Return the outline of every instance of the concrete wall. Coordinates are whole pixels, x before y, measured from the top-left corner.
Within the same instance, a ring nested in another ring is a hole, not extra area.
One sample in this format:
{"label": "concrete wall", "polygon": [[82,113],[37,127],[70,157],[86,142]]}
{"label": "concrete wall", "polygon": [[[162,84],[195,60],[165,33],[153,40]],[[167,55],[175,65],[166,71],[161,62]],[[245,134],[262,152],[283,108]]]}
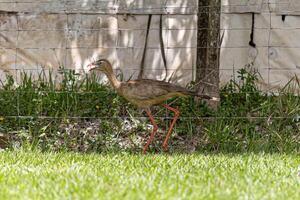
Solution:
{"label": "concrete wall", "polygon": [[[240,0],[224,0],[222,3],[222,22],[221,33],[225,35],[221,49],[221,70],[220,72],[222,83],[237,75],[236,71],[245,65],[253,62],[255,68],[259,71],[263,78],[262,86],[266,89],[276,89],[283,86],[295,75],[300,75],[300,16],[296,16],[300,13],[300,1],[294,0],[252,0],[248,1]],[[251,12],[255,12],[255,22],[254,41],[256,44],[256,49],[249,45],[252,23],[252,16]],[[286,15],[284,20],[282,15]]]}
{"label": "concrete wall", "polygon": [[[167,75],[171,81],[183,85],[194,79],[197,47],[196,41],[197,33],[197,0],[130,0],[126,1],[116,0],[24,0],[20,1],[10,0],[0,0],[0,74],[3,78],[4,70],[18,77],[20,70],[36,72],[43,68],[56,70],[61,66],[84,73],[88,63],[98,58],[106,58],[112,61],[117,73],[123,73],[125,80],[132,76],[135,78],[139,72],[146,32],[148,14],[158,14],[153,16],[146,58],[146,65],[145,78],[162,79],[166,76],[159,44],[159,15],[163,13],[163,36],[166,48],[167,64],[169,70]],[[222,0],[221,33],[224,37],[221,47],[220,73],[222,85],[236,75],[236,71],[251,62],[258,69],[264,80],[261,85],[266,89],[272,89],[281,87],[296,74],[300,75],[300,15],[300,1],[296,0]],[[252,12],[256,13],[255,18],[254,40],[256,48],[250,47],[249,43],[252,23]],[[281,15],[287,15],[284,21]]]}
{"label": "concrete wall", "polygon": [[125,80],[131,77],[135,78],[139,72],[143,52],[149,12],[154,14],[150,30],[147,55],[146,54],[145,78],[162,79],[166,76],[159,44],[159,15],[163,13],[163,35],[166,51],[168,72],[167,76],[174,82],[184,85],[191,81],[195,72],[196,54],[197,12],[197,0],[141,0],[137,1],[131,0],[126,1],[110,0],[82,0],[78,1],[72,0],[30,0],[16,1],[0,0],[0,64],[1,74],[6,71],[18,77],[18,72],[22,70],[36,72],[42,69],[57,69],[61,66],[72,69],[76,69],[77,72],[84,73],[88,63],[98,58],[106,58],[110,60],[118,73],[123,73]]}

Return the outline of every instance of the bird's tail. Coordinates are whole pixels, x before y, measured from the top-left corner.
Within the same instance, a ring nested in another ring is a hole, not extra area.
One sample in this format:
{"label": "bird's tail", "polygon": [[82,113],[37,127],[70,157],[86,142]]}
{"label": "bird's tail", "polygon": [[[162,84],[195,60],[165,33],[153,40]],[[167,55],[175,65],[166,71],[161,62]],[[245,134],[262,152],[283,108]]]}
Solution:
{"label": "bird's tail", "polygon": [[198,94],[197,92],[193,91],[189,91],[189,93],[188,91],[189,95],[201,98],[202,99],[204,99],[214,101],[220,101],[220,98],[216,97],[214,97],[204,94]]}

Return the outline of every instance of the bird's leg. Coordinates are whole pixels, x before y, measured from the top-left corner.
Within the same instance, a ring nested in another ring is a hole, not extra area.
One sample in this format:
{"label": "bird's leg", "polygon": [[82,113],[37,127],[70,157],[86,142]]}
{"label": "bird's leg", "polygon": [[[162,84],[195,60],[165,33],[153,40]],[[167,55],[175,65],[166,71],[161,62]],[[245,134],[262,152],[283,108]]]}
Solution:
{"label": "bird's leg", "polygon": [[171,107],[170,106],[166,104],[166,105],[163,106],[169,110],[173,111],[175,114],[175,115],[172,122],[170,126],[164,142],[163,145],[164,150],[166,151],[168,147],[168,141],[170,137],[172,130],[180,114],[179,110],[176,109]]}
{"label": "bird's leg", "polygon": [[149,117],[150,120],[153,126],[153,130],[150,136],[150,137],[147,142],[145,146],[144,145],[143,153],[145,154],[149,146],[152,142],[158,129],[158,128],[157,124],[156,124],[154,119],[151,113],[151,110],[149,109],[147,109],[146,112]]}

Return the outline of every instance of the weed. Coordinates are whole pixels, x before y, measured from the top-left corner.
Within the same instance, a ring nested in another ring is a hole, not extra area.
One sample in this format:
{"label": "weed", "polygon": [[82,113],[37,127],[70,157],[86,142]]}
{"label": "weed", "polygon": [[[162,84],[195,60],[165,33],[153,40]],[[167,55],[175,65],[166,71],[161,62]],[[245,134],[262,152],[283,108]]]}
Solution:
{"label": "weed", "polygon": [[[95,74],[80,76],[72,70],[62,69],[56,74],[51,71],[43,71],[36,76],[22,72],[18,83],[9,75],[1,82],[0,99],[0,115],[4,120],[0,120],[0,131],[9,134],[13,141],[18,141],[23,144],[30,143],[37,148],[59,150],[68,149],[76,151],[103,151],[114,148],[121,148],[128,145],[141,146],[149,130],[145,124],[145,115],[119,96],[105,84],[100,84],[99,77]],[[279,152],[299,152],[300,105],[299,92],[300,85],[299,80],[296,76],[284,87],[276,93],[261,91],[257,83],[261,76],[249,66],[238,71],[238,80],[232,80],[221,89],[221,103],[217,111],[213,111],[203,102],[196,102],[192,97],[175,99],[168,101],[175,107],[180,107],[181,117],[177,123],[172,146],[179,147],[183,140],[183,145],[193,145],[203,151],[226,151],[233,152],[256,151]],[[153,109],[160,128],[158,137],[166,132],[164,126],[173,114],[158,107]],[[126,120],[126,128],[123,127]]]}

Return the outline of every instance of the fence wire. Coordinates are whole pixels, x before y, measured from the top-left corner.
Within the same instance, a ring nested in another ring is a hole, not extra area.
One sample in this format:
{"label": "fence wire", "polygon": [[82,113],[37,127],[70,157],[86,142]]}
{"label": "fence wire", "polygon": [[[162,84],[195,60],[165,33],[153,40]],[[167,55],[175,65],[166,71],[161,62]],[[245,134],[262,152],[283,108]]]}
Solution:
{"label": "fence wire", "polygon": [[[212,45],[200,46],[196,44],[197,32],[202,30],[215,31],[215,27],[197,27],[197,15],[202,13],[206,14],[217,13],[221,15],[221,23],[229,17],[237,17],[241,15],[251,17],[250,13],[255,12],[259,16],[268,16],[269,26],[263,27],[259,25],[255,26],[255,39],[259,38],[255,50],[270,52],[270,48],[287,49],[299,52],[300,44],[277,44],[272,41],[272,33],[294,31],[299,31],[300,27],[277,26],[273,21],[279,18],[277,6],[282,7],[290,4],[284,3],[274,3],[274,1],[265,1],[260,5],[249,6],[245,4],[241,5],[221,5],[221,7],[205,6],[198,7],[196,0],[186,2],[190,6],[182,5],[178,6],[170,4],[170,1],[161,1],[160,6],[155,7],[133,5],[132,7],[124,7],[118,6],[120,1],[100,1],[105,7],[98,7],[93,4],[87,4],[86,9],[73,9],[79,1],[64,0],[59,6],[55,6],[56,1],[44,1],[40,2],[39,12],[34,10],[27,5],[36,5],[37,1],[0,1],[0,8],[8,9],[0,12],[0,50],[10,52],[10,56],[14,57],[13,64],[2,68],[0,79],[5,80],[3,76],[4,71],[14,74],[19,80],[22,72],[39,73],[44,70],[48,70],[58,74],[59,69],[47,69],[39,63],[34,67],[21,64],[26,51],[63,51],[60,60],[54,61],[61,65],[65,65],[65,70],[74,70],[67,63],[71,64],[69,51],[81,51],[100,50],[105,51],[116,50],[112,53],[118,58],[118,51],[131,50],[137,53],[144,49],[143,42],[139,45],[132,43],[122,44],[120,37],[126,33],[134,37],[143,34],[146,30],[146,26],[140,27],[120,27],[119,25],[111,27],[86,27],[84,21],[90,17],[114,17],[118,20],[120,19],[144,17],[145,21],[148,14],[164,15],[165,23],[163,28],[166,54],[172,55],[173,51],[186,57],[193,53],[189,68],[180,68],[181,72],[193,79],[195,75],[195,54],[198,49],[221,49],[221,51],[232,50],[240,50],[249,51],[248,39],[239,43],[234,42],[237,38],[230,39],[230,34],[237,33],[241,35],[250,35],[251,27],[221,24],[220,32],[229,37],[229,42],[223,42],[218,45]],[[54,117],[41,115],[26,116],[21,114],[19,95],[21,91],[17,91],[16,114],[2,116],[8,119],[88,119],[131,119],[127,116],[109,117],[93,117],[71,116]],[[277,68],[271,59],[272,55],[267,54],[267,60],[259,65],[259,71],[264,73],[266,84],[271,84],[270,75],[281,73],[299,74],[299,66]],[[298,119],[299,115],[294,116],[222,116],[210,117],[200,116],[188,117],[182,116],[181,120],[243,119],[263,120],[278,119]],[[51,36],[60,33],[66,37],[56,43],[45,42],[43,45],[33,42],[23,43],[26,39],[30,41],[32,37],[26,38],[24,34],[34,37],[37,33],[43,35],[46,42]],[[112,33],[117,35],[109,45],[103,45],[86,42],[86,36],[95,37],[104,33]],[[51,24],[35,24],[41,17],[45,16],[45,10],[48,15],[64,18],[64,26],[58,27]],[[232,72],[229,76],[234,78],[239,67],[229,65],[221,63],[220,73]],[[173,19],[182,15],[195,22],[187,26],[182,19],[181,26],[177,27],[171,24]],[[139,71],[139,65],[127,65],[125,69],[117,63],[116,69],[135,73]],[[148,73],[154,72],[160,74],[166,69],[152,65],[144,70]],[[180,43],[180,38],[172,44],[172,37],[180,35],[184,34],[182,41],[186,36],[190,44]],[[157,44],[147,47],[148,50],[161,51]],[[79,92],[75,94],[87,95],[92,94],[102,94],[102,92]],[[149,30],[154,33],[159,31],[158,25],[154,24]],[[5,63],[8,56],[0,52],[0,61]],[[74,47],[71,42],[82,39],[82,43]],[[157,119],[171,119],[166,112],[166,116],[156,116]],[[67,91],[55,91],[56,94],[74,94]],[[245,8],[245,13],[238,13],[233,10]],[[76,73],[84,73],[85,69],[77,68]],[[173,72],[179,69],[173,66],[168,69]],[[26,23],[33,23],[33,27],[28,27]],[[262,35],[266,36],[266,40],[259,39]],[[251,94],[251,92],[239,93],[244,95]],[[10,93],[10,91],[0,91],[0,93]],[[50,91],[37,91],[46,94]],[[173,58],[169,58],[168,63],[171,63]],[[144,116],[135,116],[140,119]],[[255,61],[257,55],[252,59]],[[275,94],[281,95],[279,91]],[[134,55],[130,58],[134,60]],[[11,90],[12,94],[16,92]]]}

